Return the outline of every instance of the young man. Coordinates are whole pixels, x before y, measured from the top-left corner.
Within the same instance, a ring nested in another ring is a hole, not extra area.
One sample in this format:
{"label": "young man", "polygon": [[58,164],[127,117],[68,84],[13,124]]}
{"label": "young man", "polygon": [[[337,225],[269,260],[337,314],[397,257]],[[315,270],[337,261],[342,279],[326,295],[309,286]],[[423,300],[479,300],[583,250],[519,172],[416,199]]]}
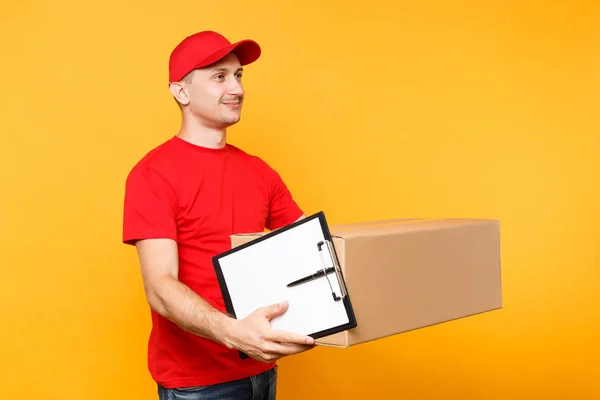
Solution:
{"label": "young man", "polygon": [[[285,312],[288,304],[276,304],[256,311],[246,319],[236,320],[227,315],[212,263],[212,257],[230,248],[230,234],[278,229],[304,217],[278,173],[258,157],[248,154],[226,142],[226,128],[239,121],[245,93],[241,82],[243,66],[258,60],[261,52],[259,45],[250,39],[232,44],[217,32],[205,31],[186,37],[172,52],[169,63],[169,89],[181,108],[182,124],[179,132],[144,156],[133,168],[127,178],[124,208],[123,242],[137,247],[146,296],[151,308],[152,326],[148,348],[148,367],[158,385],[159,399],[275,399],[276,359],[305,351],[315,346],[311,337],[272,330],[269,321]],[[251,359],[241,359],[239,351],[246,353]]]}

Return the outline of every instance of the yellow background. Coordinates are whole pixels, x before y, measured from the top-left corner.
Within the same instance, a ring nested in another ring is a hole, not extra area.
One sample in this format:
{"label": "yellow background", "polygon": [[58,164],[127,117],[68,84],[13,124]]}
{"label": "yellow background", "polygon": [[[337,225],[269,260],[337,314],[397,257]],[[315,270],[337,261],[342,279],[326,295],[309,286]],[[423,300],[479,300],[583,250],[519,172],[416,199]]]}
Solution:
{"label": "yellow background", "polygon": [[246,68],[245,81],[247,95],[242,122],[229,131],[230,142],[263,157],[280,172],[307,214],[324,209],[331,224],[398,217],[477,217],[501,219],[502,231],[504,309],[347,349],[320,349],[280,362],[279,399],[600,399],[600,273],[600,117],[600,2],[594,1],[427,1],[305,1],[153,2],[11,1],[3,0],[0,10],[1,53],[0,140],[0,370],[2,399],[153,399],[157,391],[146,370],[146,344],[150,320],[133,248],[120,244],[124,180],[129,169],[148,150],[177,132],[179,113],[166,87],[169,50],[186,35],[202,29],[216,29],[234,40],[249,37],[258,40],[265,51],[259,62]]}

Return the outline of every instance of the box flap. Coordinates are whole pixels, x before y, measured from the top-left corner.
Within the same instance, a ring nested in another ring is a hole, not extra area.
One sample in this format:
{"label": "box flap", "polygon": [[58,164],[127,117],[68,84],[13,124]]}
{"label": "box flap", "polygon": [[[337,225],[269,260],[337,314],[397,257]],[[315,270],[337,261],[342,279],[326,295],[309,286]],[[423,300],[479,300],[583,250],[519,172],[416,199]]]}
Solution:
{"label": "box flap", "polygon": [[247,243],[260,237],[266,233],[263,232],[259,232],[255,233],[243,233],[230,235],[231,247],[234,248],[243,244]]}
{"label": "box flap", "polygon": [[375,236],[434,229],[447,228],[488,223],[494,220],[482,219],[456,218],[403,218],[399,219],[394,219],[360,223],[342,224],[329,227],[332,235],[343,238],[347,238],[363,236]]}

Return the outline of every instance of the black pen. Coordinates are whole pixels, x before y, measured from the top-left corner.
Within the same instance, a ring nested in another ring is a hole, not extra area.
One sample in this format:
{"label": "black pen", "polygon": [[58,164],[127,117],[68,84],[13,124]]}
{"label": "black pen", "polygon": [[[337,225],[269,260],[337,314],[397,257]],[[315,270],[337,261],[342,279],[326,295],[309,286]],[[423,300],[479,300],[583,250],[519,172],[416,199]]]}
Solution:
{"label": "black pen", "polygon": [[332,267],[326,269],[324,274],[323,269],[319,270],[315,273],[311,275],[302,278],[288,284],[287,287],[290,287],[295,286],[308,281],[313,280],[325,275],[325,273],[329,274],[335,271],[336,270]]}

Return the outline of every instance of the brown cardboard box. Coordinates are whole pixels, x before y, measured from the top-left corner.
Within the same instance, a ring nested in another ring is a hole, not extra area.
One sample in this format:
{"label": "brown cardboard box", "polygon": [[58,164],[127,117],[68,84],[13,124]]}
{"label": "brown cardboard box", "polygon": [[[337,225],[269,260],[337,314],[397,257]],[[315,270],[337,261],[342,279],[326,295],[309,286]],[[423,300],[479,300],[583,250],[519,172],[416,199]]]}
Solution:
{"label": "brown cardboard box", "polygon": [[[340,347],[346,347],[480,313],[502,308],[500,240],[500,226],[498,221],[478,219],[434,219],[412,218],[330,226],[333,241],[354,310],[358,326],[353,329],[318,339],[316,344]],[[238,234],[231,237],[233,247],[247,242],[262,234]]]}

